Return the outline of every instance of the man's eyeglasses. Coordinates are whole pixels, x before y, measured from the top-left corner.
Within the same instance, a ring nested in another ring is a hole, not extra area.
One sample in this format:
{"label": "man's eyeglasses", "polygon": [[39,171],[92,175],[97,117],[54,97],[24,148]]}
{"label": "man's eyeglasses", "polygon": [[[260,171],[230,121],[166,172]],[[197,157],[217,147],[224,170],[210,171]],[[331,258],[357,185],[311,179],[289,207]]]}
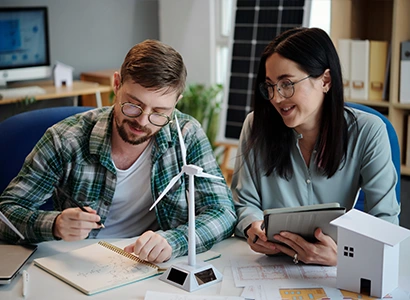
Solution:
{"label": "man's eyeglasses", "polygon": [[261,82],[259,85],[259,90],[263,98],[269,101],[273,99],[274,95],[274,89],[276,85],[277,89],[277,90],[279,94],[285,98],[289,98],[293,96],[295,91],[294,85],[306,79],[311,77],[311,75],[308,76],[299,80],[295,82],[293,82],[290,80],[285,78],[280,80],[275,84],[273,84],[266,82]]}
{"label": "man's eyeglasses", "polygon": [[138,105],[128,102],[124,103],[120,103],[121,107],[121,110],[124,115],[131,118],[136,118],[140,116],[142,114],[147,114],[149,122],[154,125],[160,127],[162,127],[166,125],[171,122],[171,120],[169,116],[165,114],[161,113],[153,112],[149,113],[145,113],[143,109]]}

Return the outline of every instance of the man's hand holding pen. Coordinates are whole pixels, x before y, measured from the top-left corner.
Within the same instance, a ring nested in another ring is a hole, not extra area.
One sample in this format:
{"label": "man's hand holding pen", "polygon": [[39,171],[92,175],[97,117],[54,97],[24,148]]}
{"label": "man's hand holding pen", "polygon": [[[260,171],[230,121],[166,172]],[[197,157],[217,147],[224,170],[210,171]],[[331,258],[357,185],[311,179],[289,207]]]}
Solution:
{"label": "man's hand holding pen", "polygon": [[[73,203],[84,212],[89,213],[89,212],[82,204],[75,200],[75,199],[71,198],[70,201]],[[100,223],[102,222],[100,221],[95,222],[103,228],[105,228],[104,224]],[[92,209],[90,208],[89,208],[87,209]]]}
{"label": "man's hand holding pen", "polygon": [[89,234],[92,229],[97,229],[103,226],[96,223],[100,222],[100,218],[95,210],[89,207],[85,207],[87,212],[82,211],[81,209],[76,207],[77,208],[69,208],[62,211],[60,215],[58,215],[55,221],[53,229],[53,233],[55,237],[60,238],[66,241],[73,241],[85,239]]}
{"label": "man's hand holding pen", "polygon": [[66,197],[71,203],[78,207],[72,208],[68,208],[64,210],[56,217],[53,228],[53,235],[66,241],[73,241],[85,239],[89,234],[92,229],[105,228],[105,226],[101,223],[101,219],[99,215],[97,215],[97,211],[89,207],[84,207],[82,204],[71,197],[65,192],[59,189],[57,195]]}

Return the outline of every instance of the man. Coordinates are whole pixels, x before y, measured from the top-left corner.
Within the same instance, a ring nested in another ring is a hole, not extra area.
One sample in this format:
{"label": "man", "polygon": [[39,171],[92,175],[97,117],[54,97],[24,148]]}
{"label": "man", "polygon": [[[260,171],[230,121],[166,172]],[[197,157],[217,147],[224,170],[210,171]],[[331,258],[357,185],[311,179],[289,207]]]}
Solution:
{"label": "man", "polygon": [[[147,40],[132,47],[126,56],[119,73],[115,72],[113,86],[116,101],[113,106],[93,110],[68,118],[48,129],[26,160],[19,174],[9,185],[0,198],[0,209],[31,243],[57,239],[72,241],[88,238],[131,237],[140,236],[135,243],[124,248],[129,252],[134,252],[142,258],[154,262],[162,262],[171,258],[187,254],[188,214],[186,191],[189,179],[183,176],[152,211],[148,209],[174,176],[181,171],[182,160],[176,125],[172,120],[177,115],[187,148],[187,163],[201,166],[206,173],[222,176],[206,136],[197,121],[174,108],[185,87],[186,71],[181,55],[170,47],[158,41]],[[196,179],[196,245],[198,253],[207,250],[214,244],[231,235],[236,221],[236,216],[230,191],[225,182],[206,178]],[[0,238],[12,242],[20,242],[19,237],[4,224],[0,224]],[[39,206],[52,196],[56,211],[40,211]],[[86,213],[73,204],[75,199],[87,209]]]}

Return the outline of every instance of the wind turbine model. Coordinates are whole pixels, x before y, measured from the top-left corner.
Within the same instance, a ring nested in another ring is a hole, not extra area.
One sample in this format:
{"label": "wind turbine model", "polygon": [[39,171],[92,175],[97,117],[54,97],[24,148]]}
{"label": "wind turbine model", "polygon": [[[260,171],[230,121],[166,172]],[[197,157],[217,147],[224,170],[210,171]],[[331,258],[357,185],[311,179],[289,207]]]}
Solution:
{"label": "wind turbine model", "polygon": [[21,233],[8,219],[4,214],[0,212],[0,220],[1,220],[7,225],[18,235],[19,235],[20,238],[24,240],[25,238]]}
{"label": "wind turbine model", "polygon": [[205,173],[203,173],[203,168],[193,165],[186,165],[186,149],[177,117],[175,117],[183,161],[183,166],[181,172],[172,178],[170,182],[165,189],[151,207],[151,211],[178,180],[182,176],[186,173],[189,177],[188,206],[188,264],[182,263],[171,266],[159,279],[181,288],[190,292],[217,282],[222,281],[222,274],[218,271],[210,264],[200,263],[196,264],[195,230],[195,197],[194,176],[218,179],[223,179],[223,178]]}

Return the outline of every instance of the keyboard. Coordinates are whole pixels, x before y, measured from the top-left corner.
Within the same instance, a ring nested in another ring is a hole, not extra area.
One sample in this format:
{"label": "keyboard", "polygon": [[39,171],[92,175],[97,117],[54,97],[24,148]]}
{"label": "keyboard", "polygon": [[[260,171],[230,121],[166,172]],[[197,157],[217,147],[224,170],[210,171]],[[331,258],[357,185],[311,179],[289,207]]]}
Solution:
{"label": "keyboard", "polygon": [[25,87],[24,87],[0,89],[0,100],[4,99],[15,98],[22,98],[34,96],[44,94],[47,92],[42,88],[38,86],[27,86]]}

